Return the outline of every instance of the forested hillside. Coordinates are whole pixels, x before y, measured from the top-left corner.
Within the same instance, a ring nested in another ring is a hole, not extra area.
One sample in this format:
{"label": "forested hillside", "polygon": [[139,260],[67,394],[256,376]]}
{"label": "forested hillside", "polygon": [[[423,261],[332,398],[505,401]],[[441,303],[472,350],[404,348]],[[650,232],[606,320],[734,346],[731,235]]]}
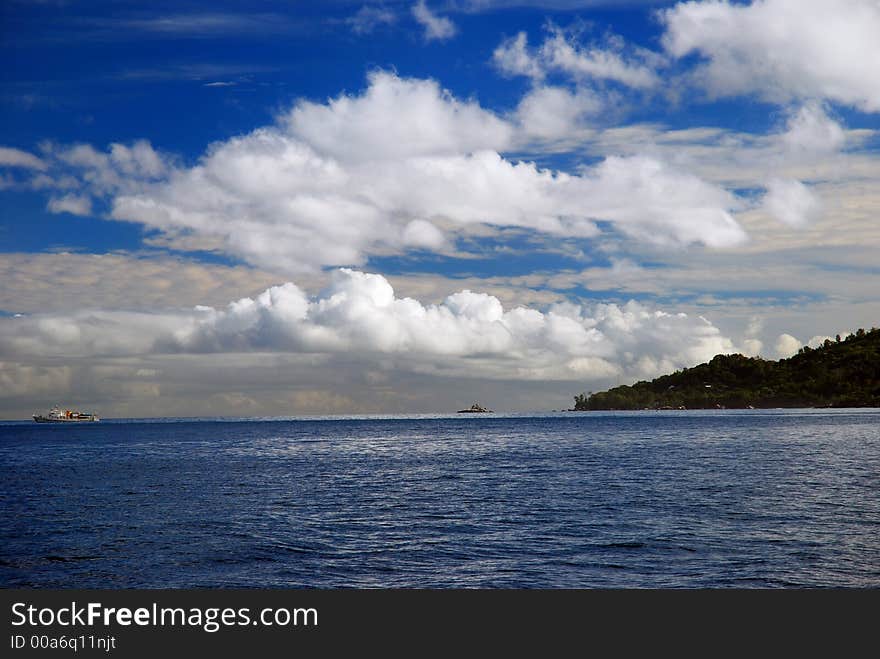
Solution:
{"label": "forested hillside", "polygon": [[652,380],[614,388],[604,392],[575,396],[575,410],[712,408],[825,407],[880,407],[880,329],[861,329],[843,339],[829,340],[815,350],[805,345],[795,356],[777,361],[746,357],[740,354],[716,356],[709,362]]}

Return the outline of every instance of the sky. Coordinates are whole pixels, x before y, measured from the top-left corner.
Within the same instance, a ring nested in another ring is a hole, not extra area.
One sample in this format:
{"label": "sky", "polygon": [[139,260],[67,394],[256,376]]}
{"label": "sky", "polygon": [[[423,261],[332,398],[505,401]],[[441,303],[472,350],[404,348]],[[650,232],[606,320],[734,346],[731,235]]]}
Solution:
{"label": "sky", "polygon": [[880,4],[875,0],[638,1],[583,0],[255,1],[178,2],[7,0],[0,13],[0,418],[25,418],[56,403],[113,417],[282,415],[451,412],[477,402],[499,412],[568,409],[577,394],[651,378],[734,352],[776,360],[830,337],[880,325]]}

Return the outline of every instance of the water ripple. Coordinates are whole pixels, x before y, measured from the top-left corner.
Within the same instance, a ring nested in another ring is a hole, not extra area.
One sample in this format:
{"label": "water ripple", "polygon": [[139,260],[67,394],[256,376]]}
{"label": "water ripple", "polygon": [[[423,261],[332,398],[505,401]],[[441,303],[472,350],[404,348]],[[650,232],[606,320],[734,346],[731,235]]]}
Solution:
{"label": "water ripple", "polygon": [[118,421],[65,429],[21,423],[0,423],[0,587],[127,587],[734,588],[880,587],[880,411],[787,411],[564,414],[539,416],[356,418],[265,420]]}

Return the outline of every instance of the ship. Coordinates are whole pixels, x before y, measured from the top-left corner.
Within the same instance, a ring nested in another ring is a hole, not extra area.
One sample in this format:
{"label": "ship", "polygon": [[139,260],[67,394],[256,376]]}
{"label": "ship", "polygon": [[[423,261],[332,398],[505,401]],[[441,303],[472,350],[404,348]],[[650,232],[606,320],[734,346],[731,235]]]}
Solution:
{"label": "ship", "polygon": [[34,421],[38,423],[59,423],[82,422],[96,422],[100,420],[96,414],[92,413],[66,409],[62,410],[59,406],[55,406],[46,414],[33,414]]}
{"label": "ship", "polygon": [[482,407],[478,403],[474,403],[469,409],[458,410],[458,414],[471,413],[491,413],[492,411]]}

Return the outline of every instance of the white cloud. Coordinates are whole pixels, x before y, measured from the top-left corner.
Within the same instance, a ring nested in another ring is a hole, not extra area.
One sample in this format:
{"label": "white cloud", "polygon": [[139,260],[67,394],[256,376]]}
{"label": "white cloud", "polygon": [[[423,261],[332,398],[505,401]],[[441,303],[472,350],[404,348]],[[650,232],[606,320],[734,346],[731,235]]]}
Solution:
{"label": "white cloud", "polygon": [[7,147],[0,147],[0,167],[15,167],[43,171],[47,169],[47,165],[44,161],[30,153],[15,148]]}
{"label": "white cloud", "polygon": [[446,246],[447,242],[443,233],[434,225],[426,220],[416,219],[407,224],[403,232],[403,243],[413,247],[434,250],[438,250]]}
{"label": "white cloud", "polygon": [[[160,232],[204,239],[255,265],[285,272],[303,272],[329,265],[362,265],[370,254],[402,252],[409,247],[443,249],[453,241],[439,233],[486,225],[523,228],[565,238],[587,238],[599,235],[598,220],[629,237],[655,245],[729,247],[746,241],[746,234],[730,213],[742,205],[734,195],[653,157],[613,157],[573,175],[506,159],[499,152],[518,143],[559,135],[582,114],[592,110],[590,95],[537,89],[520,109],[521,126],[482,109],[475,101],[458,101],[432,81],[403,79],[391,73],[373,73],[367,90],[359,96],[342,95],[323,105],[301,101],[275,125],[213,145],[193,168],[176,167],[143,141],[132,146],[112,145],[108,154],[86,145],[48,149],[58,168],[75,173],[88,193],[109,199],[111,218],[139,223]],[[559,116],[541,121],[532,116],[543,107],[556,107]]]}
{"label": "white cloud", "polygon": [[759,355],[763,347],[762,341],[752,338],[748,338],[743,340],[741,349],[741,353],[747,356],[754,357]]}
{"label": "white cloud", "polygon": [[757,316],[753,316],[749,321],[744,334],[744,338],[742,341],[742,353],[748,356],[759,356],[763,347],[763,342],[757,338],[762,332],[764,324],[764,320]]}
{"label": "white cloud", "polygon": [[[93,254],[55,252],[51,253],[0,253],[0,310],[29,313],[70,311],[86,307],[130,310],[169,309],[200,304],[224,305],[231,299],[257,293],[282,279],[277,275],[241,266],[234,267],[195,262],[179,257],[121,253]],[[321,284],[306,280],[310,288]]]}
{"label": "white cloud", "polygon": [[787,150],[791,153],[800,153],[825,155],[837,152],[844,147],[846,140],[846,133],[843,127],[836,121],[828,117],[825,109],[819,104],[814,102],[808,102],[791,115],[787,124],[787,130],[779,136]]}
{"label": "white cloud", "polygon": [[738,202],[733,195],[692,175],[683,174],[652,158],[644,157],[619,158],[609,156],[596,169],[598,176],[589,197],[590,203],[598,206],[595,211],[596,216],[613,221],[618,228],[630,236],[654,245],[671,246],[700,243],[710,247],[729,247],[744,244],[748,236],[727,210],[738,206]]}
{"label": "white cloud", "polygon": [[656,63],[653,56],[646,51],[640,50],[629,56],[625,53],[622,40],[616,39],[609,40],[603,47],[592,46],[586,49],[582,48],[561,30],[555,29],[541,46],[539,51],[541,61],[549,68],[564,72],[576,78],[589,78],[615,81],[632,88],[643,89],[655,87],[661,81],[650,65],[642,60],[649,59]]}
{"label": "white cloud", "polygon": [[749,321],[745,332],[745,336],[754,338],[759,335],[762,331],[764,327],[764,319],[758,316],[753,316]]}
{"label": "white cloud", "polygon": [[791,227],[803,227],[813,222],[821,214],[822,208],[821,200],[806,186],[799,181],[790,179],[771,179],[767,185],[767,192],[763,200],[763,209],[779,221]]}
{"label": "white cloud", "polygon": [[81,21],[81,30],[84,35],[106,39],[132,39],[135,35],[142,37],[165,38],[178,38],[182,36],[194,36],[200,38],[214,38],[232,35],[261,35],[283,33],[288,33],[301,28],[301,24],[280,13],[260,13],[255,11],[238,13],[208,12],[195,12],[134,17],[129,18],[117,15],[111,16],[95,16]]}
{"label": "white cloud", "polygon": [[528,37],[526,32],[520,32],[514,37],[508,38],[500,43],[493,52],[493,61],[496,67],[504,74],[512,76],[526,76],[537,80],[542,79],[545,75],[544,67],[539,60],[536,54],[529,51],[528,44]]}
{"label": "white cloud", "polygon": [[531,90],[520,102],[515,112],[515,117],[526,139],[546,141],[571,140],[588,133],[587,120],[598,115],[605,107],[603,100],[593,93],[586,90],[571,91],[563,87],[539,86]]}
{"label": "white cloud", "polygon": [[[636,90],[646,90],[656,87],[660,80],[655,70],[664,63],[656,53],[627,45],[619,36],[606,36],[603,41],[584,45],[580,43],[580,29],[576,27],[566,30],[551,24],[546,29],[548,34],[541,45],[530,49],[526,32],[522,32],[501,42],[493,52],[493,64],[503,74],[509,76],[524,76],[531,79],[533,87],[521,100],[513,116],[519,127],[523,139],[530,143],[541,143],[545,147],[572,149],[573,145],[585,142],[593,132],[593,125],[619,103],[622,92],[607,87],[604,83],[613,82]],[[568,86],[546,82],[551,76],[562,77]]]}
{"label": "white cloud", "polygon": [[[272,287],[255,298],[242,298],[223,309],[197,307],[194,311],[162,314],[90,311],[0,319],[0,355],[45,358],[62,354],[72,360],[96,357],[131,357],[171,352],[188,353],[274,352],[322,355],[360,364],[359,368],[376,368],[390,360],[396,370],[432,375],[509,380],[596,381],[610,376],[647,377],[708,360],[717,353],[734,351],[734,344],[703,318],[652,310],[637,303],[580,306],[569,303],[554,305],[544,312],[523,307],[505,310],[497,297],[465,290],[450,295],[440,305],[427,305],[411,298],[398,298],[385,277],[342,269],[322,295],[312,299],[293,283]],[[144,365],[132,372],[143,378]]]}
{"label": "white cloud", "polygon": [[363,35],[371,33],[381,26],[386,26],[394,24],[397,20],[397,16],[394,11],[385,7],[364,5],[360,10],[346,20],[346,22],[354,33]]}
{"label": "white cloud", "polygon": [[502,42],[493,53],[493,61],[502,73],[509,75],[525,75],[538,81],[552,72],[562,73],[578,81],[613,81],[635,89],[648,89],[658,86],[660,79],[654,70],[662,63],[659,56],[646,50],[627,46],[620,37],[608,37],[602,44],[592,44],[586,47],[578,43],[576,36],[556,26],[549,26],[546,40],[536,49],[532,50],[528,48],[526,32],[522,32]]}
{"label": "white cloud", "polygon": [[818,335],[812,337],[807,343],[808,346],[814,349],[820,348],[827,341],[834,341],[833,337],[825,335]]}
{"label": "white cloud", "polygon": [[59,198],[54,197],[50,199],[47,205],[47,210],[52,213],[68,213],[79,216],[88,216],[92,214],[92,207],[91,198],[87,196],[74,195],[70,194]]}
{"label": "white cloud", "polygon": [[425,0],[419,0],[413,6],[411,11],[414,18],[424,29],[424,37],[426,41],[441,40],[446,40],[454,37],[457,33],[457,28],[453,22],[448,18],[439,16],[432,12],[427,6]]}
{"label": "white cloud", "polygon": [[180,329],[190,319],[184,314],[175,315],[116,311],[81,311],[68,314],[25,316],[0,319],[0,355],[6,358],[25,359],[41,359],[48,356],[64,357],[70,365],[79,357],[147,355],[153,352],[155,342],[160,337]]}
{"label": "white cloud", "polygon": [[747,5],[733,4],[724,0],[703,0],[681,3],[661,13],[666,29],[662,42],[672,56],[681,57],[696,52],[706,60],[697,71],[697,78],[713,95],[724,96],[754,93],[773,102],[787,102],[793,99],[826,99],[871,112],[880,111],[880,44],[880,5],[874,0],[848,0],[845,4],[835,0],[756,0]]}
{"label": "white cloud", "polygon": [[[462,6],[465,10],[474,12],[513,8],[532,7],[551,10],[574,10],[608,6],[613,7],[618,7],[622,4],[620,0],[460,0],[458,4]],[[660,4],[666,0],[624,0],[626,5],[642,5]]]}
{"label": "white cloud", "polygon": [[281,119],[290,135],[307,144],[318,153],[347,162],[360,162],[404,157],[454,155],[481,150],[503,151],[513,143],[513,128],[506,122],[474,101],[459,101],[432,80],[401,78],[389,72],[374,72],[369,75],[367,90],[361,95],[342,95],[323,104],[301,101]]}
{"label": "white cloud", "polygon": [[816,189],[833,181],[866,182],[876,178],[880,161],[870,149],[870,141],[877,135],[873,130],[847,128],[829,114],[822,103],[808,102],[787,109],[778,128],[767,134],[748,133],[703,126],[673,130],[661,124],[638,124],[595,130],[581,143],[593,154],[649,155],[716,183],[734,188],[761,188],[772,178],[800,180]]}
{"label": "white cloud", "polygon": [[44,367],[0,360],[0,391],[2,395],[0,399],[17,397],[54,395],[57,391],[68,389],[71,384],[72,368],[65,366]]}
{"label": "white cloud", "polygon": [[[66,178],[76,177],[96,196],[139,190],[144,184],[165,179],[172,170],[171,164],[166,157],[154,150],[147,140],[137,140],[130,146],[119,143],[111,143],[106,152],[99,151],[89,144],[78,144],[70,146],[60,146],[46,143],[43,147],[45,158],[67,167]],[[45,186],[68,188],[63,178],[55,182],[47,181]]]}
{"label": "white cloud", "polygon": [[153,179],[163,176],[167,170],[167,166],[163,159],[146,140],[140,140],[133,143],[131,147],[115,143],[110,146],[109,158],[114,167],[126,176]]}
{"label": "white cloud", "polygon": [[[555,235],[590,237],[598,234],[594,219],[606,220],[628,236],[662,246],[702,244],[715,248],[741,244],[747,236],[728,211],[738,205],[736,199],[725,191],[649,158],[610,158],[578,177],[542,170],[529,163],[511,163],[492,151],[480,151],[470,155],[383,160],[345,166],[321,158],[308,148],[276,132],[261,131],[217,147],[198,168],[177,173],[168,183],[115,198],[112,214],[114,218],[137,221],[162,230],[182,228],[223,238],[229,251],[255,263],[294,272],[323,265],[362,263],[366,255],[382,246],[398,250],[411,240],[413,220],[445,220],[461,225],[479,223],[524,227]],[[434,238],[421,246],[440,245]]]}
{"label": "white cloud", "polygon": [[774,348],[777,356],[781,359],[789,358],[797,353],[803,345],[801,341],[789,334],[783,333],[777,339]]}

